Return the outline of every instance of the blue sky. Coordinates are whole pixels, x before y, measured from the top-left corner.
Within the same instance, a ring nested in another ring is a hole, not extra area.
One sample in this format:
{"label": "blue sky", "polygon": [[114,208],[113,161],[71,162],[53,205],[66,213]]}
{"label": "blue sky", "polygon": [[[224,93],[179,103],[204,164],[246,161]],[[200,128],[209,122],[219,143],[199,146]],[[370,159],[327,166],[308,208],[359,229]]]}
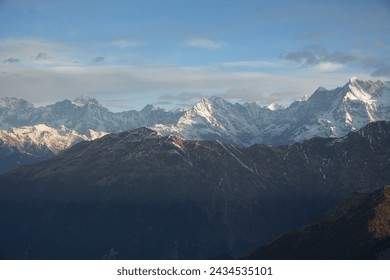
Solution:
{"label": "blue sky", "polygon": [[167,108],[189,105],[203,97],[218,95],[231,100],[241,102],[247,101],[268,104],[273,102],[288,103],[314,91],[319,85],[331,88],[344,85],[351,76],[375,80],[390,80],[390,0],[293,1],[283,0],[266,1],[256,0],[199,0],[195,1],[163,0],[60,1],[40,0],[0,0],[0,96],[14,96],[26,99],[38,105],[85,95],[97,98],[104,105],[115,111],[141,108],[148,103]]}

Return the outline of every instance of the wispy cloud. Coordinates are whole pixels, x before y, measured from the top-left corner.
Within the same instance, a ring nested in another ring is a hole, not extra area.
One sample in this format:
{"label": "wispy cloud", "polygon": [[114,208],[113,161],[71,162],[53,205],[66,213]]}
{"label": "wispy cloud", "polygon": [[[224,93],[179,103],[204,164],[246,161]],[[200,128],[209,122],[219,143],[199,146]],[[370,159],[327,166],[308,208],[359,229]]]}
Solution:
{"label": "wispy cloud", "polygon": [[110,45],[122,48],[129,48],[143,46],[147,44],[146,41],[140,40],[133,40],[124,39],[120,40],[117,40],[110,43],[108,44]]}
{"label": "wispy cloud", "polygon": [[5,63],[16,63],[20,62],[20,59],[11,57],[9,58],[8,58],[2,61]]}
{"label": "wispy cloud", "polygon": [[49,55],[43,52],[40,52],[36,55],[35,60],[47,60],[49,59]]}
{"label": "wispy cloud", "polygon": [[165,94],[160,96],[158,102],[156,103],[162,105],[166,105],[174,103],[178,103],[184,105],[191,105],[203,98],[207,97],[208,96],[203,93],[199,92],[191,92],[185,91],[187,92],[183,92],[176,94]]}
{"label": "wispy cloud", "polygon": [[344,65],[338,63],[328,62],[324,62],[317,64],[315,67],[316,70],[328,72],[329,71],[334,71],[339,70],[345,67],[344,66]]}
{"label": "wispy cloud", "polygon": [[[319,85],[331,87],[339,86],[348,80],[350,76],[366,77],[357,72],[349,73],[346,67],[341,73],[337,71],[350,61],[364,61],[365,54],[354,52],[338,53],[319,47],[311,47],[300,52],[283,55],[284,60],[247,60],[226,62],[200,66],[150,65],[141,65],[126,64],[114,65],[112,56],[98,49],[95,53],[90,54],[84,50],[77,52],[66,46],[39,41],[27,40],[5,42],[0,40],[0,72],[1,96],[11,95],[27,99],[32,102],[41,103],[76,97],[82,94],[108,101],[124,98],[133,104],[155,103],[175,105],[189,103],[211,95],[221,95],[227,98],[245,101],[261,101],[268,103],[299,98],[314,91]],[[389,74],[388,64],[384,63],[375,74],[380,75]],[[292,69],[291,62],[306,66]],[[261,68],[279,68],[284,71],[269,71]],[[107,64],[106,57],[110,58]],[[105,56],[99,56],[102,52]]]}
{"label": "wispy cloud", "polygon": [[390,50],[390,44],[387,44],[382,41],[382,40],[378,40],[374,42],[373,45],[378,48],[386,50]]}
{"label": "wispy cloud", "polygon": [[390,78],[390,61],[386,62],[384,62],[380,65],[376,71],[372,73],[372,76],[375,77],[381,77]]}
{"label": "wispy cloud", "polygon": [[381,53],[371,53],[353,50],[349,51],[328,51],[328,49],[319,45],[311,45],[305,47],[301,50],[296,51],[292,51],[286,54],[280,56],[281,59],[295,63],[302,67],[309,67],[321,71],[333,71],[341,69],[348,66],[352,66],[355,70],[359,69],[367,71],[373,71],[372,76],[379,76],[386,73],[387,66],[389,57]]}
{"label": "wispy cloud", "polygon": [[98,63],[99,62],[103,62],[106,58],[102,56],[98,56],[94,58],[93,57],[92,61]]}
{"label": "wispy cloud", "polygon": [[5,60],[9,58],[15,58],[19,59],[19,62],[23,62],[25,64],[33,64],[60,65],[68,63],[69,57],[73,50],[68,46],[62,44],[32,39],[27,39],[10,39],[0,40],[0,59]]}
{"label": "wispy cloud", "polygon": [[[226,71],[216,69],[214,65],[199,67],[151,66],[147,67],[133,66],[103,66],[95,67],[77,66],[73,65],[65,67],[24,67],[24,66],[8,68],[6,73],[0,74],[0,82],[2,89],[0,95],[7,96],[11,94],[31,101],[39,103],[66,98],[72,98],[83,94],[102,99],[119,98],[123,95],[132,100],[133,104],[137,102],[143,105],[147,102],[154,102],[158,100],[167,104],[185,104],[189,99],[193,100],[212,95],[222,95],[228,98],[246,101],[262,101],[266,103],[271,103],[276,101],[296,99],[301,97],[305,94],[310,94],[320,85],[331,87],[336,87],[345,82],[356,73],[344,73],[344,74],[329,72],[325,75],[320,72],[302,69],[296,71],[296,73],[270,74],[254,71]],[[364,79],[366,76],[358,76]]]}
{"label": "wispy cloud", "polygon": [[196,48],[213,49],[219,49],[223,47],[225,45],[223,44],[209,39],[203,38],[193,38],[186,41],[185,44],[188,47]]}
{"label": "wispy cloud", "polygon": [[287,60],[298,63],[304,66],[313,66],[317,65],[321,63],[331,63],[346,64],[346,63],[358,60],[360,57],[359,53],[355,52],[339,52],[341,51],[329,52],[325,47],[318,45],[312,45],[304,47],[302,50],[297,51],[293,51],[281,56],[281,58]]}
{"label": "wispy cloud", "polygon": [[273,68],[280,67],[284,64],[279,61],[269,61],[255,60],[253,61],[240,61],[226,62],[218,64],[218,66],[227,67],[237,67],[256,68]]}

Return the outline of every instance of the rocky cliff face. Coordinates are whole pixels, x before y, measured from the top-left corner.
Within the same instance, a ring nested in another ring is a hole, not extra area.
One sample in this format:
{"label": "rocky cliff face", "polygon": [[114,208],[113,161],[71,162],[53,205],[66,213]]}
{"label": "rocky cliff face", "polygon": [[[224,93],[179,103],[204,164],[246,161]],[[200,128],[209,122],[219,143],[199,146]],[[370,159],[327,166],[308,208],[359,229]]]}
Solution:
{"label": "rocky cliff face", "polygon": [[241,149],[219,141],[189,141],[176,136],[165,136],[146,128],[105,136],[92,142],[81,142],[53,159],[0,176],[0,222],[7,225],[0,233],[0,250],[6,258],[100,258],[112,249],[116,251],[118,258],[136,259],[143,258],[152,259],[213,258],[224,252],[236,257],[288,230],[307,223],[319,215],[341,196],[352,191],[368,191],[390,183],[390,122],[377,122],[345,137],[331,139],[317,138],[286,146],[271,147],[259,145]]}

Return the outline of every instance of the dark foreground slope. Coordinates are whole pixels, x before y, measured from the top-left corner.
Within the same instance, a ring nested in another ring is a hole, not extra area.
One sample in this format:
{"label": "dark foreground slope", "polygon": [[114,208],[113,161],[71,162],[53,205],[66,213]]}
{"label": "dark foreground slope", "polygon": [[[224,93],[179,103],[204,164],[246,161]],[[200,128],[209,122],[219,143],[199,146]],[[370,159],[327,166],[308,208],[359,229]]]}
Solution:
{"label": "dark foreground slope", "polygon": [[189,141],[176,137],[163,137],[151,130],[143,128],[119,134],[112,134],[91,142],[81,142],[56,158],[31,166],[0,176],[0,257],[15,259],[87,259],[110,258],[133,259],[200,259],[213,258],[223,253],[236,257],[249,252],[258,246],[284,232],[309,222],[329,208],[334,201],[346,193],[374,189],[390,183],[390,123],[379,121],[341,139],[328,139],[316,138],[300,143],[272,148],[260,145],[242,149],[216,141]]}
{"label": "dark foreground slope", "polygon": [[316,221],[299,229],[290,232],[263,246],[248,256],[247,259],[363,259],[390,258],[390,185],[381,189],[371,193],[355,193],[346,198],[339,201],[331,210]]}

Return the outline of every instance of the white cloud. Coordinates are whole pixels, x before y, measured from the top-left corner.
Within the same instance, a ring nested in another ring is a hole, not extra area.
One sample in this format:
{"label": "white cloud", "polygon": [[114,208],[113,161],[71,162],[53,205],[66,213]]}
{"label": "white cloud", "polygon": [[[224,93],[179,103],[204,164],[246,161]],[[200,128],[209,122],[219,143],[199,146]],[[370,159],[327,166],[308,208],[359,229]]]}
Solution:
{"label": "white cloud", "polygon": [[[104,102],[121,99],[131,100],[132,106],[142,107],[147,103],[152,103],[161,100],[167,103],[176,104],[183,103],[183,99],[190,99],[199,96],[222,95],[228,98],[245,101],[262,101],[266,103],[289,101],[300,98],[305,94],[311,94],[318,86],[335,87],[342,85],[352,76],[358,76],[363,79],[369,78],[356,72],[346,73],[347,66],[340,71],[341,64],[326,62],[317,63],[313,68],[307,67],[295,69],[285,65],[290,62],[281,60],[271,61],[237,61],[194,67],[175,66],[169,65],[162,66],[114,65],[92,63],[93,58],[102,61],[104,57],[110,57],[110,62],[115,61],[110,54],[87,53],[84,49],[79,50],[60,44],[27,39],[23,40],[0,40],[0,66],[0,97],[13,96],[24,98],[34,103],[40,104],[85,95],[94,97]],[[259,68],[274,68],[273,74],[267,73]]]}
{"label": "white cloud", "polygon": [[304,47],[302,50],[295,51],[291,51],[284,55],[281,55],[280,58],[293,63],[304,68],[312,68],[318,71],[336,71],[345,68],[354,69],[364,71],[373,71],[372,76],[376,76],[378,72],[383,68],[383,66],[389,58],[387,55],[379,52],[375,53],[357,50],[339,51],[329,51],[326,47],[319,45],[312,45]]}
{"label": "white cloud", "polygon": [[211,49],[218,49],[223,47],[224,45],[224,44],[216,42],[215,41],[204,38],[193,38],[186,41],[185,44],[188,47],[198,48]]}
{"label": "white cloud", "polygon": [[10,57],[17,57],[21,63],[26,64],[43,64],[48,65],[53,64],[57,65],[69,63],[69,56],[74,50],[70,47],[62,44],[50,42],[39,40],[24,38],[26,39],[10,39],[0,40],[0,60],[6,59]]}
{"label": "white cloud", "polygon": [[241,61],[227,62],[218,64],[219,66],[226,67],[238,67],[257,68],[275,68],[285,66],[285,62],[284,64],[283,61],[269,61],[256,60],[252,61]]}
{"label": "white cloud", "polygon": [[155,102],[161,98],[174,104],[182,103],[183,92],[195,92],[198,96],[222,95],[229,98],[245,101],[261,101],[265,103],[280,102],[285,103],[311,93],[319,86],[323,86],[331,88],[342,85],[347,82],[350,76],[357,75],[361,78],[368,78],[354,73],[347,73],[311,71],[310,69],[300,69],[293,73],[275,74],[269,74],[253,71],[225,71],[214,66],[196,67],[156,66],[103,66],[87,67],[78,65],[58,67],[29,67],[6,65],[0,66],[0,83],[2,87],[0,96],[14,96],[27,99],[32,102],[41,104],[66,98],[72,98],[82,95],[86,95],[97,98],[102,101],[123,97],[131,101],[132,105],[141,108],[147,103]]}
{"label": "white cloud", "polygon": [[145,41],[139,40],[134,40],[122,39],[124,40],[119,40],[111,42],[110,45],[122,48],[127,48],[143,46],[147,44]]}
{"label": "white cloud", "polygon": [[314,66],[315,69],[319,71],[334,71],[342,69],[344,66],[344,65],[337,63],[327,62],[323,62]]}

